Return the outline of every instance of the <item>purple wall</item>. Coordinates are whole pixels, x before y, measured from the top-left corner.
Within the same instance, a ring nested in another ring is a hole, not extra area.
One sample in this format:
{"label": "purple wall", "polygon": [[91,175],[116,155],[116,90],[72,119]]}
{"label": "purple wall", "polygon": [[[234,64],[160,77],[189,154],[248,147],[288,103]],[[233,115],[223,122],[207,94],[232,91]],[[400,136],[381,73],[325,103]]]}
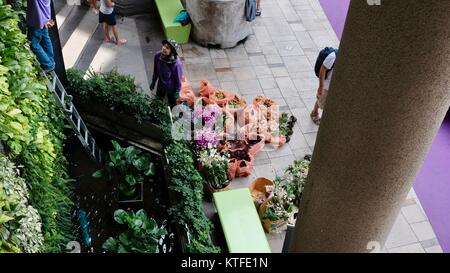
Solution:
{"label": "purple wall", "polygon": [[[448,115],[439,131],[426,157],[421,170],[418,175],[414,184],[414,188],[419,199],[427,215],[440,244],[444,252],[450,252],[450,115]],[[345,23],[345,19],[348,11],[350,0],[319,0],[335,32],[339,39],[341,38]]]}

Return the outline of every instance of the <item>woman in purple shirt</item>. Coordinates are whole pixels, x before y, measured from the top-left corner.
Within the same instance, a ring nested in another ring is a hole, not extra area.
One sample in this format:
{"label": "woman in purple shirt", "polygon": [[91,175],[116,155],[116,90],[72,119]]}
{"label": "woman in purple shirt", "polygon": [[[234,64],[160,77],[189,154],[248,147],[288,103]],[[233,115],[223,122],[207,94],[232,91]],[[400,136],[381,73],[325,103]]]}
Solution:
{"label": "woman in purple shirt", "polygon": [[27,14],[26,19],[28,27],[28,37],[32,51],[34,52],[42,68],[47,72],[54,70],[55,66],[54,56],[52,43],[49,34],[48,29],[53,27],[55,23],[51,18],[51,0],[27,0]]}
{"label": "woman in purple shirt", "polygon": [[163,46],[161,52],[156,53],[154,60],[154,65],[153,78],[150,87],[153,91],[157,80],[158,82],[156,95],[163,98],[167,95],[170,106],[172,109],[176,104],[176,102],[179,97],[179,93],[181,89],[181,81],[183,73],[182,65],[177,53],[178,45],[174,40],[164,40],[162,42]]}

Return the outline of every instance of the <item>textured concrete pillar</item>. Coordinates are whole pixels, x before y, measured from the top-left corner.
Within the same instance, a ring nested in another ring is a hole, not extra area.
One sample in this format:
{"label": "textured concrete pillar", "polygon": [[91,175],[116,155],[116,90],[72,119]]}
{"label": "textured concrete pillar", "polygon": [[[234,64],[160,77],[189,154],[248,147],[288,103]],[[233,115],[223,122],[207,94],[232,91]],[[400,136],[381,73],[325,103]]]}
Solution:
{"label": "textured concrete pillar", "polygon": [[192,21],[193,29],[192,27],[191,37],[194,41],[204,46],[217,46],[223,48],[228,48],[236,46],[238,42],[247,37],[252,32],[251,23],[246,21],[245,12],[245,6],[246,0],[186,0],[186,9],[190,16]]}
{"label": "textured concrete pillar", "polygon": [[368,252],[367,245],[369,241],[377,241],[383,245],[418,172],[448,108],[450,103],[450,1],[440,0],[382,0],[380,6],[372,6],[361,0],[352,0],[349,10],[324,116],[319,130],[305,193],[302,200],[291,252]]}

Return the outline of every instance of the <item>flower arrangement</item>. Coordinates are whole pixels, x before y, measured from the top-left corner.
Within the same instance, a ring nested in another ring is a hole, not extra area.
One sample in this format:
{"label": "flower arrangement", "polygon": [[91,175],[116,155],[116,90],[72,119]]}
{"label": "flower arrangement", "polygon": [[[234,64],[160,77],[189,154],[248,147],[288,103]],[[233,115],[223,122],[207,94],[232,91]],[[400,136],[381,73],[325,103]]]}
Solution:
{"label": "flower arrangement", "polygon": [[267,191],[270,192],[270,195],[264,212],[262,216],[262,220],[267,219],[271,221],[287,221],[290,217],[290,216],[293,211],[293,206],[285,187],[282,184],[282,180],[278,177],[272,182],[274,182],[273,186],[266,186]]}
{"label": "flower arrangement", "polygon": [[201,150],[206,149],[211,145],[215,147],[218,143],[217,134],[212,128],[208,127],[204,127],[200,130],[195,131],[195,135],[194,137],[197,148]]}
{"label": "flower arrangement", "polygon": [[227,172],[228,170],[228,155],[226,154],[221,155],[217,150],[217,148],[209,144],[207,148],[200,151],[199,154],[199,161],[202,167],[202,175],[205,180],[211,188],[215,190],[219,190],[224,188],[229,185],[230,181],[229,181]]}

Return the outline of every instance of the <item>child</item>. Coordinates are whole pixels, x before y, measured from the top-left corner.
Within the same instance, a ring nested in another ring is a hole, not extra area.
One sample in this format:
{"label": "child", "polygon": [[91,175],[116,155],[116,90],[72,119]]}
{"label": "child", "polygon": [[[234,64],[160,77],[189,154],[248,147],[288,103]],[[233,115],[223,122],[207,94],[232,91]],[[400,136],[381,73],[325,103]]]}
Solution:
{"label": "child", "polygon": [[151,82],[150,88],[152,91],[155,87],[156,81],[158,80],[157,90],[156,95],[163,98],[167,95],[169,102],[171,108],[175,107],[181,88],[181,80],[183,75],[183,71],[181,62],[178,56],[177,50],[178,46],[174,40],[164,40],[162,42],[163,46],[161,52],[156,53],[154,60],[154,67],[152,83]]}
{"label": "child", "polygon": [[113,0],[100,0],[100,7],[97,11],[96,4],[97,0],[91,0],[91,7],[94,8],[94,12],[99,14],[99,23],[103,25],[103,29],[106,43],[111,41],[109,30],[110,26],[112,29],[112,31],[115,38],[115,43],[118,45],[124,44],[128,41],[119,37],[118,29],[116,23],[116,17],[114,8],[115,4]]}
{"label": "child", "polygon": [[[317,93],[317,99],[314,105],[313,109],[311,113],[311,117],[313,121],[316,125],[320,125],[321,117],[320,119],[318,109],[324,109],[329,88],[332,77],[334,64],[336,59],[336,52],[331,52],[325,59],[320,69],[319,78],[319,87]],[[329,71],[328,73],[327,75],[327,71]]]}

